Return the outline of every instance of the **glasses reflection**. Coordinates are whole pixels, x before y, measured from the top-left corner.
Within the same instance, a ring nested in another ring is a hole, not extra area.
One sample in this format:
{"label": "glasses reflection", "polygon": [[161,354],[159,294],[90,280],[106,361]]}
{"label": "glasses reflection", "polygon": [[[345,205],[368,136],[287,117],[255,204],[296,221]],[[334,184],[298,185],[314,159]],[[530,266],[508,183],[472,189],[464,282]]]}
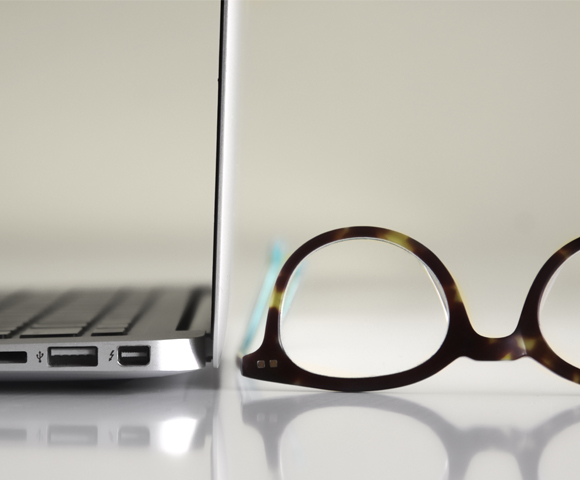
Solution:
{"label": "glasses reflection", "polygon": [[[443,403],[440,396],[432,403],[438,407],[432,408],[404,398],[377,394],[300,394],[289,397],[243,401],[242,406],[243,422],[260,432],[269,469],[276,478],[293,478],[299,474],[302,467],[311,471],[321,468],[338,471],[339,478],[350,470],[364,472],[368,477],[429,478],[468,479],[472,477],[475,469],[480,467],[479,457],[489,452],[495,452],[513,458],[518,468],[517,478],[528,480],[559,477],[569,466],[562,459],[561,445],[577,444],[580,439],[580,430],[569,428],[580,423],[580,405],[553,413],[540,423],[524,426],[502,422],[498,425],[482,424],[465,427],[456,425],[440,412]],[[530,404],[517,397],[512,397],[498,404],[509,410],[521,408],[529,410]],[[467,399],[462,407],[473,418],[477,418],[482,405],[480,399],[470,405]],[[532,408],[528,413],[537,418],[540,414]],[[325,459],[320,455],[325,450],[331,453]],[[553,406],[547,410],[553,412]]]}

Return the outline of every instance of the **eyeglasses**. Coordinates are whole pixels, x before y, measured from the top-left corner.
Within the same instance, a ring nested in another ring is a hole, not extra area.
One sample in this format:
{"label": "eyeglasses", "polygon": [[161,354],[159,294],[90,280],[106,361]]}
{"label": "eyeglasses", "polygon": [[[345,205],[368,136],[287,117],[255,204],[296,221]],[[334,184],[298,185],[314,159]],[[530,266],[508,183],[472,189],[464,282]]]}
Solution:
{"label": "eyeglasses", "polygon": [[[580,250],[580,238],[573,240],[561,248],[548,259],[537,275],[527,295],[517,327],[511,335],[498,338],[483,337],[473,329],[457,286],[448,270],[435,254],[422,244],[403,234],[383,228],[362,226],[334,230],[322,234],[308,241],[294,252],[282,267],[274,285],[267,317],[263,344],[254,352],[242,357],[241,370],[244,376],[261,380],[339,391],[364,391],[388,389],[409,385],[423,380],[433,375],[461,356],[484,361],[513,360],[528,356],[561,377],[580,384],[580,369],[567,362],[553,350],[542,334],[540,327],[539,312],[543,297],[554,275],[568,259]],[[424,362],[405,371],[384,375],[357,378],[329,376],[311,372],[299,366],[289,358],[280,340],[281,314],[284,301],[288,297],[290,280],[305,259],[315,251],[338,242],[358,239],[379,240],[399,247],[416,257],[424,266],[434,283],[446,310],[448,321],[447,332],[438,350]]]}

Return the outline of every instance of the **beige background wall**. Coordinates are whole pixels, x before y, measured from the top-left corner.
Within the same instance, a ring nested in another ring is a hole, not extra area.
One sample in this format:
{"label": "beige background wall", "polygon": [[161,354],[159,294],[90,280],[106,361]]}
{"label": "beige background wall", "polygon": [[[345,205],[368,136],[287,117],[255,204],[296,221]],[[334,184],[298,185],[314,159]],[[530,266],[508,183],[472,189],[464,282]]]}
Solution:
{"label": "beige background wall", "polygon": [[[213,212],[219,19],[219,2],[0,2],[0,241],[3,258],[0,284],[82,283],[184,281],[209,277]],[[201,268],[191,268],[201,260]]]}
{"label": "beige background wall", "polygon": [[[510,333],[527,290],[542,262],[565,242],[580,234],[578,202],[579,103],[580,5],[570,2],[302,2],[276,1],[243,1],[239,45],[236,223],[234,298],[239,316],[246,314],[271,239],[285,237],[291,249],[323,230],[354,224],[374,224],[405,232],[429,246],[445,262],[462,287],[479,330],[488,334]],[[0,3],[0,212],[2,252],[1,285],[130,282],[187,282],[209,272],[214,122],[199,124],[197,118],[214,118],[213,97],[215,74],[200,79],[197,72],[217,67],[217,45],[204,39],[215,34],[216,2],[49,2]],[[200,274],[190,268],[198,256],[205,258]]]}
{"label": "beige background wall", "polygon": [[292,247],[326,229],[366,223],[402,231],[427,245],[444,261],[462,288],[477,328],[488,335],[508,334],[513,329],[530,283],[542,264],[557,248],[580,234],[578,202],[580,102],[579,90],[580,4],[570,2],[280,2],[244,2],[242,22],[239,122],[240,190],[239,214],[246,237],[261,243],[275,235],[290,238]]}

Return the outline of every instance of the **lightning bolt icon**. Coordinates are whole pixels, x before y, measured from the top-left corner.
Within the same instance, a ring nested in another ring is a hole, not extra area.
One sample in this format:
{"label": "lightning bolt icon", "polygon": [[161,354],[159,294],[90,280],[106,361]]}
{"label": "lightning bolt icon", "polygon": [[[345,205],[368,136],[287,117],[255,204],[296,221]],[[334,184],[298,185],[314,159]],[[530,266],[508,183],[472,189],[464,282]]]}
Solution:
{"label": "lightning bolt icon", "polygon": [[115,352],[116,351],[112,350],[109,357],[109,361],[111,361],[113,359]]}

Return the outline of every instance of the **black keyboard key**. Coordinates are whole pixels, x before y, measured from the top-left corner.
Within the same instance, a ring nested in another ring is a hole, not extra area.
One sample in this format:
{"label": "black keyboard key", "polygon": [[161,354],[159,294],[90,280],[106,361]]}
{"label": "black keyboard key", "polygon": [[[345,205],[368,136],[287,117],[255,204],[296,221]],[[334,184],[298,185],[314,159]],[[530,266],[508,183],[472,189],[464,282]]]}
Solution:
{"label": "black keyboard key", "polygon": [[128,329],[128,327],[109,328],[105,327],[98,327],[93,330],[92,335],[93,336],[119,335],[123,335],[127,333]]}
{"label": "black keyboard key", "polygon": [[48,328],[53,326],[62,327],[69,327],[71,330],[78,327],[85,327],[99,316],[113,300],[115,296],[113,292],[86,292],[79,295],[61,308],[49,313],[41,318],[35,325],[37,328]]}
{"label": "black keyboard key", "polygon": [[22,338],[35,338],[48,337],[71,336],[78,336],[82,331],[84,327],[70,327],[66,328],[48,328],[44,329],[34,328],[30,328],[23,332],[20,336]]}
{"label": "black keyboard key", "polygon": [[58,301],[62,294],[54,292],[40,292],[33,294],[21,294],[13,301],[7,303],[4,307],[0,309],[0,337],[5,338],[11,336],[19,329],[24,327],[45,312],[47,312]]}
{"label": "black keyboard key", "polygon": [[134,321],[140,316],[150,303],[152,293],[148,291],[137,291],[128,293],[119,303],[100,319],[91,334],[94,336],[117,335],[125,335]]}

